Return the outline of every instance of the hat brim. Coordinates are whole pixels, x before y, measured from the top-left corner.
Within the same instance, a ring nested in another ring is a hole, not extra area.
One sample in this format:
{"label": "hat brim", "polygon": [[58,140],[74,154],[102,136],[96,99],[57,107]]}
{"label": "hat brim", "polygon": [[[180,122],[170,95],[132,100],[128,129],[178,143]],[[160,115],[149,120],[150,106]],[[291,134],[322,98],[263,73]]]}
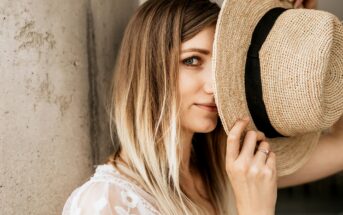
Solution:
{"label": "hat brim", "polygon": [[[258,22],[266,12],[273,8],[279,7],[288,8],[292,8],[291,4],[285,1],[275,0],[261,0],[257,2],[253,0],[226,0],[223,4],[217,23],[213,51],[213,60],[212,64],[214,73],[214,80],[215,84],[214,91],[216,101],[219,115],[226,133],[228,133],[236,120],[245,116],[251,116],[246,101],[244,76],[246,57],[254,29]],[[271,146],[271,150],[276,153],[276,159],[278,177],[291,174],[300,168],[308,161],[318,142],[321,132],[318,131],[294,137],[272,138],[267,140]],[[248,129],[257,130],[253,122],[248,127]]]}

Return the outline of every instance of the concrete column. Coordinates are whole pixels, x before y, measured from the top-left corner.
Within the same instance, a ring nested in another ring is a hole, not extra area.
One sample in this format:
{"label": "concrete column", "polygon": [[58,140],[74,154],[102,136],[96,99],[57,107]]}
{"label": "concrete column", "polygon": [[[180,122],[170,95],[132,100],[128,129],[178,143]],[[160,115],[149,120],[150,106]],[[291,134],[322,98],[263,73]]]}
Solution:
{"label": "concrete column", "polygon": [[34,215],[59,214],[69,192],[92,174],[92,160],[90,143],[89,90],[87,42],[87,0],[63,0],[57,1],[35,0],[0,0],[0,66],[1,70],[0,85],[0,143],[1,151],[0,170],[0,214],[4,215],[17,214]]}
{"label": "concrete column", "polygon": [[1,156],[0,190],[1,214],[60,214],[66,199],[72,190],[86,181],[93,173],[93,165],[103,163],[113,149],[108,128],[108,117],[104,108],[116,55],[128,20],[138,5],[138,0],[101,0],[76,0],[60,1],[26,0],[20,1],[0,0],[0,65],[1,71],[0,86],[0,138]]}

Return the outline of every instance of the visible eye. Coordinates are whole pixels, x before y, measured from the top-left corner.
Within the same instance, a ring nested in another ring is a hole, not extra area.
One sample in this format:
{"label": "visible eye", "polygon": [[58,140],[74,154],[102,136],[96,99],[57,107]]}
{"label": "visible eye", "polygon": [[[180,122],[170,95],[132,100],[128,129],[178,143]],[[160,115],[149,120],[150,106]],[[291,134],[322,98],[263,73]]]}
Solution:
{"label": "visible eye", "polygon": [[197,66],[201,65],[201,60],[200,58],[196,56],[192,56],[192,57],[187,58],[182,61],[184,65],[185,64],[187,66]]}

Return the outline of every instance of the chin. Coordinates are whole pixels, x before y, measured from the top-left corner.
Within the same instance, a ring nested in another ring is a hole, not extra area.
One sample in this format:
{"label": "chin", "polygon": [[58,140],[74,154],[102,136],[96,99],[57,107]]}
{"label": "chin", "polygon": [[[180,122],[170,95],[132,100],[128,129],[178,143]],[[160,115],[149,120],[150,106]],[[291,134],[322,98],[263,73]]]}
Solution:
{"label": "chin", "polygon": [[212,127],[203,129],[197,132],[198,133],[209,133],[213,131],[214,129],[215,131],[216,126],[214,126]]}
{"label": "chin", "polygon": [[198,124],[199,125],[203,125],[201,126],[197,126],[193,128],[195,129],[193,129],[195,133],[209,133],[213,131],[216,127],[217,125],[217,121],[213,122]]}

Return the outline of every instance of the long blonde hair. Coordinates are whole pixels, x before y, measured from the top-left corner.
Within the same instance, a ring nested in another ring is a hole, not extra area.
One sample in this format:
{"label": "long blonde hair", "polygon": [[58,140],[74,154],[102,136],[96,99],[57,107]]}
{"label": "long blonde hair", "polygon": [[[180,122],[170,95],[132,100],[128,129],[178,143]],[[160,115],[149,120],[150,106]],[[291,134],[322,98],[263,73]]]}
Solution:
{"label": "long blonde hair", "polygon": [[[149,0],[140,6],[129,22],[126,28],[117,60],[113,78],[109,106],[111,134],[116,134],[118,141],[114,141],[115,149],[114,153],[109,160],[114,163],[123,149],[128,159],[128,165],[134,174],[135,178],[144,189],[155,197],[160,212],[165,215],[204,214],[204,209],[187,196],[180,185],[180,166],[182,147],[180,143],[180,120],[179,116],[180,98],[178,90],[178,76],[179,56],[181,43],[190,39],[206,27],[215,26],[220,9],[218,5],[207,0]],[[213,132],[206,134],[195,133],[192,141],[193,145],[191,159],[199,169],[211,201],[216,208],[218,214],[228,214],[228,180],[225,171],[225,153],[226,143],[225,134],[219,119],[218,124]]]}

